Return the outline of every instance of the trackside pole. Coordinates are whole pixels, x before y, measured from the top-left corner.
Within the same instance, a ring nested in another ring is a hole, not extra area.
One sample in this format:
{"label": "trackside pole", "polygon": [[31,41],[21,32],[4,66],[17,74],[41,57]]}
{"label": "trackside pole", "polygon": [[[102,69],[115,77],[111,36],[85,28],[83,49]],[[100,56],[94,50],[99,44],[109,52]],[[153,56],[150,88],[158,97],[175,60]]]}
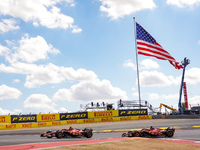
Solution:
{"label": "trackside pole", "polygon": [[184,59],[185,60],[181,62],[184,67],[183,69],[182,78],[180,90],[180,94],[179,98],[178,109],[180,114],[183,114],[183,110],[181,104],[182,91],[183,87],[184,77],[185,72],[185,68],[190,62],[190,60],[185,57]]}
{"label": "trackside pole", "polygon": [[139,73],[138,60],[138,55],[137,44],[136,37],[137,39],[136,35],[137,37],[136,32],[136,28],[135,17],[133,17],[134,23],[134,27],[135,39],[135,43],[136,57],[137,71],[137,75],[138,87],[139,101],[139,106],[141,110],[141,99],[140,90],[140,86]]}

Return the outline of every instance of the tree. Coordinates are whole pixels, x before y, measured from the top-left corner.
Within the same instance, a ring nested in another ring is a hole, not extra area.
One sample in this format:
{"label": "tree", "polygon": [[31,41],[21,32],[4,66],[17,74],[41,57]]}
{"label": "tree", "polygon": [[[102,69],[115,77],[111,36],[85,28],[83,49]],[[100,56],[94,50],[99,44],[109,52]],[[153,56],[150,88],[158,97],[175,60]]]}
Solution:
{"label": "tree", "polygon": [[185,111],[185,102],[182,102],[182,110]]}

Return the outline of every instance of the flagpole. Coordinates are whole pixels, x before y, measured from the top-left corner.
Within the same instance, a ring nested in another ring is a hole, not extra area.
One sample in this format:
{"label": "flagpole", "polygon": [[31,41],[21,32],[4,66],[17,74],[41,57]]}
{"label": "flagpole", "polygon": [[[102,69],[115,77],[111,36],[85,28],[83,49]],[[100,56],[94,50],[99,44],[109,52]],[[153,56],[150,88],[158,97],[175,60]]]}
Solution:
{"label": "flagpole", "polygon": [[139,106],[141,110],[141,99],[140,90],[140,86],[139,73],[138,60],[138,52],[137,47],[136,34],[136,28],[135,17],[133,17],[134,23],[134,27],[135,39],[135,43],[136,57],[137,71],[137,75],[138,87],[139,101]]}

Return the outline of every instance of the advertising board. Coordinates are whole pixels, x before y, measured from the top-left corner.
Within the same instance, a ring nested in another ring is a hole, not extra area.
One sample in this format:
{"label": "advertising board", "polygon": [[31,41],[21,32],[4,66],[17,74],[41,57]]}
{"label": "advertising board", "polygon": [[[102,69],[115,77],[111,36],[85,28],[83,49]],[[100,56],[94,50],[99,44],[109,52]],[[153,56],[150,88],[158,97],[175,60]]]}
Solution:
{"label": "advertising board", "polygon": [[144,115],[148,115],[148,113],[147,109],[126,109],[122,110],[119,110],[119,116],[135,116]]}
{"label": "advertising board", "polygon": [[88,112],[88,118],[101,118],[110,117],[114,117],[118,116],[118,110],[110,110],[108,111],[98,111]]}
{"label": "advertising board", "polygon": [[11,123],[22,123],[33,122],[37,122],[37,115],[11,115]]}
{"label": "advertising board", "polygon": [[56,113],[58,114],[38,114],[37,117],[37,122],[43,122],[48,121],[46,122],[51,121],[59,121],[60,119],[60,114]]}
{"label": "advertising board", "polygon": [[11,116],[9,115],[0,115],[0,123],[11,123]]}
{"label": "advertising board", "polygon": [[82,112],[78,113],[60,113],[60,120],[66,120],[81,119],[87,119],[88,117],[88,112]]}

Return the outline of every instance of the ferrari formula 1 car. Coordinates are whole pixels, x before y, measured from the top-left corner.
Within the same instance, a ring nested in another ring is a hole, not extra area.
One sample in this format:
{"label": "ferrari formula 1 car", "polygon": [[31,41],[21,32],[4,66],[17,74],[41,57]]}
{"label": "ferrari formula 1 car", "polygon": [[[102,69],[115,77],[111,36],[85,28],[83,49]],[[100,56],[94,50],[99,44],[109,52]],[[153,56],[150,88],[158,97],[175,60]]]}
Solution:
{"label": "ferrari formula 1 car", "polygon": [[173,137],[175,130],[176,129],[168,127],[167,129],[163,129],[157,128],[151,126],[149,129],[143,129],[139,131],[129,131],[128,133],[124,133],[123,132],[122,137],[149,137],[162,136],[169,137]]}
{"label": "ferrari formula 1 car", "polygon": [[93,135],[93,129],[89,128],[86,128],[82,130],[80,129],[70,127],[69,129],[65,129],[54,131],[50,130],[46,132],[41,133],[40,137],[45,137],[50,138],[55,137],[59,138],[68,137],[79,137],[83,136],[84,137],[91,138]]}

